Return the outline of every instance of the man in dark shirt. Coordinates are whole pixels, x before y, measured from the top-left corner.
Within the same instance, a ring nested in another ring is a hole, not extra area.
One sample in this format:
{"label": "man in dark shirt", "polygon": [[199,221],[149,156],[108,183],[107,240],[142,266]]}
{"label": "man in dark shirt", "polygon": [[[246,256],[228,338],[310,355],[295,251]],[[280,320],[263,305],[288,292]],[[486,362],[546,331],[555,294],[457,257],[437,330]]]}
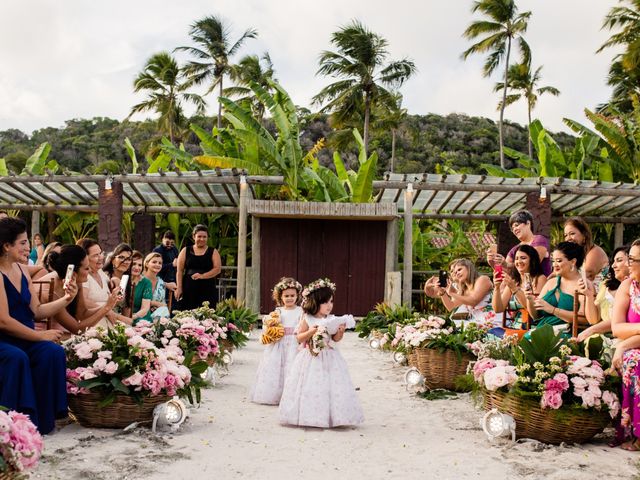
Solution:
{"label": "man in dark shirt", "polygon": [[153,250],[162,256],[163,265],[161,270],[158,275],[167,284],[167,289],[174,290],[176,286],[176,271],[177,259],[179,252],[175,245],[175,236],[172,231],[168,230],[164,234],[162,238],[162,243]]}

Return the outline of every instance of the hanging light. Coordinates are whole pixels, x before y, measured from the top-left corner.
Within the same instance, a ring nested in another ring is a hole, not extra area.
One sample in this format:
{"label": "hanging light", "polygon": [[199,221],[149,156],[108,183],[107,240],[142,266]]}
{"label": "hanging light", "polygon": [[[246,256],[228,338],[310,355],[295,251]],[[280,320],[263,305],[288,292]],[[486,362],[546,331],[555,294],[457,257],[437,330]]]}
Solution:
{"label": "hanging light", "polygon": [[165,403],[157,405],[154,409],[153,416],[152,431],[155,433],[158,428],[169,427],[172,431],[176,431],[185,421],[188,415],[188,410],[186,406],[178,397],[174,397],[174,398]]}
{"label": "hanging light", "polygon": [[104,185],[105,191],[111,191],[112,189],[112,182],[111,175],[108,175],[105,181]]}
{"label": "hanging light", "polygon": [[498,437],[511,435],[512,442],[516,440],[516,425],[515,420],[512,416],[501,413],[495,407],[484,415],[480,421],[480,424],[488,439],[491,441]]}
{"label": "hanging light", "polygon": [[373,337],[369,340],[369,347],[372,349],[378,349],[381,347],[379,338]]}
{"label": "hanging light", "polygon": [[407,388],[412,387],[417,387],[423,385],[425,380],[423,376],[416,367],[412,367],[407,370],[404,376],[405,383],[407,386]]}
{"label": "hanging light", "polygon": [[399,365],[401,365],[405,364],[407,360],[406,356],[403,352],[397,351],[392,353],[392,358],[393,362]]}

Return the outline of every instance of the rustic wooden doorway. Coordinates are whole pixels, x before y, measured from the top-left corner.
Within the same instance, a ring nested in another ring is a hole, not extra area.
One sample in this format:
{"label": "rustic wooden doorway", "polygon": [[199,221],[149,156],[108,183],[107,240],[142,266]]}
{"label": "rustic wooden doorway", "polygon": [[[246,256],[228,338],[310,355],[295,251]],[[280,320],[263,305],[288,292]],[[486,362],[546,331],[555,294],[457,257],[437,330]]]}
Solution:
{"label": "rustic wooden doorway", "polygon": [[304,284],[320,277],[328,277],[337,284],[334,310],[336,314],[350,313],[356,315],[364,315],[384,299],[386,237],[387,221],[347,220],[263,218],[261,219],[260,264],[260,310],[263,314],[272,310],[271,288],[283,276],[293,276]]}

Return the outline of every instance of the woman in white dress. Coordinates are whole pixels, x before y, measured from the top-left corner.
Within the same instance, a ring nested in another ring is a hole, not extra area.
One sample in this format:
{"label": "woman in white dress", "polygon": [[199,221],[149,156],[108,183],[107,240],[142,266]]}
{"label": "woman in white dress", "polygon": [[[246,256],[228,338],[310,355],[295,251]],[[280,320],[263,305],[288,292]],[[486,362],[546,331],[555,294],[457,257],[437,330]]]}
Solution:
{"label": "woman in white dress", "polygon": [[353,317],[349,315],[341,317],[331,315],[335,285],[327,279],[319,279],[307,286],[303,292],[303,309],[305,313],[298,327],[297,340],[305,347],[299,351],[294,360],[286,380],[279,408],[280,422],[284,424],[325,428],[361,424],[364,420],[363,413],[348,371],[347,365],[335,344],[343,338],[345,328],[353,326]]}
{"label": "woman in white dress", "polygon": [[[267,322],[273,318],[278,318],[284,330],[284,335],[279,339],[266,345],[250,395],[250,400],[256,403],[274,405],[279,404],[287,372],[298,348],[298,343],[294,331],[304,311],[300,308],[302,285],[293,278],[284,277],[274,286],[272,295],[277,307],[275,311],[263,319],[263,333],[267,331]],[[268,340],[263,334],[263,344]]]}

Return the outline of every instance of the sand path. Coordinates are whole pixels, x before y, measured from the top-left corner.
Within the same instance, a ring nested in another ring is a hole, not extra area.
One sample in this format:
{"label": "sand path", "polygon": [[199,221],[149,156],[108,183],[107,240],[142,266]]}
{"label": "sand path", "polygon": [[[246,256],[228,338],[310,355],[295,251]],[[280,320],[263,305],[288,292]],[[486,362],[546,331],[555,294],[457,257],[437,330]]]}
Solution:
{"label": "sand path", "polygon": [[581,480],[606,478],[625,479],[637,475],[640,454],[609,448],[602,442],[581,446],[554,447],[528,441],[514,444],[503,439],[489,444],[479,426],[480,412],[473,407],[467,394],[454,399],[427,401],[409,394],[401,383],[405,367],[394,367],[387,354],[372,350],[353,333],[348,333],[341,345],[365,412],[365,423],[360,427],[329,430],[283,427],[277,423],[277,408],[252,404],[246,398],[263,349],[255,338],[235,355],[235,363],[216,388],[204,391],[202,407],[192,410],[190,419],[177,433],[156,437],[144,428],[127,433],[111,430],[86,429],[72,423],[46,439],[45,455],[34,477],[50,479],[189,479],[301,479],[397,479],[416,478],[461,479],[536,479]]}

